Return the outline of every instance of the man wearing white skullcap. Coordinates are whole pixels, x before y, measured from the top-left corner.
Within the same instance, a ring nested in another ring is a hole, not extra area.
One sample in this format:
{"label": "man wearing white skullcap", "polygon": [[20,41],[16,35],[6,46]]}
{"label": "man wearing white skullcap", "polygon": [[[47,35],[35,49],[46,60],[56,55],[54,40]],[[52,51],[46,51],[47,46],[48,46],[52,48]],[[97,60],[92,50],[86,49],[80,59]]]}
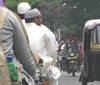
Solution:
{"label": "man wearing white skullcap", "polygon": [[[42,29],[46,31],[46,34],[49,34],[51,37],[56,47],[57,50],[58,48],[58,44],[56,40],[55,36],[51,31],[49,28],[42,24],[41,25],[42,19],[42,17],[40,22],[39,20],[40,23],[38,24],[40,25]],[[41,12],[37,9],[36,8],[33,10],[27,11],[29,12],[25,14],[25,15],[26,20],[27,18],[26,23],[28,19],[35,17],[40,15],[41,16]]]}
{"label": "man wearing white skullcap", "polygon": [[25,14],[26,11],[32,8],[31,7],[29,4],[30,3],[24,2],[20,2],[22,3],[18,4],[17,9],[17,13],[21,14]]}
{"label": "man wearing white skullcap", "polygon": [[31,9],[31,5],[30,7],[29,3],[25,2],[22,2],[18,4],[17,8],[17,12],[20,18],[21,18],[24,25],[26,24],[24,18],[25,12],[30,9]]}
{"label": "man wearing white skullcap", "polygon": [[[26,10],[25,16],[25,20],[27,24],[26,23],[26,27],[25,27],[28,34],[30,44],[29,44],[33,54],[37,54],[42,58],[44,62],[46,62],[45,68],[46,66],[46,68],[43,74],[46,74],[47,70],[50,65],[54,65],[56,61],[57,55],[57,50],[53,40],[51,36],[50,31],[48,31],[46,27],[41,24],[42,22],[41,13],[38,9],[34,8],[35,9],[31,9],[27,11]],[[57,85],[55,81],[53,82],[49,82],[49,85]],[[50,59],[46,60],[46,58],[47,58],[50,57]],[[45,27],[44,29],[42,28]],[[53,58],[53,62],[52,60]]]}

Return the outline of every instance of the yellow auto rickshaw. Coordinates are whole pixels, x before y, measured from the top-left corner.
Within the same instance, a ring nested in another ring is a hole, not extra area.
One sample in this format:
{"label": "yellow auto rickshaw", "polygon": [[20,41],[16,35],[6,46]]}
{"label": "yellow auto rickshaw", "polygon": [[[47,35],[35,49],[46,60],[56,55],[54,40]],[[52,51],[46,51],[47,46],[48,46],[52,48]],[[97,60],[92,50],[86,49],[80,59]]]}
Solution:
{"label": "yellow auto rickshaw", "polygon": [[96,81],[100,81],[100,19],[92,19],[94,20],[90,20],[86,22],[84,27],[83,34],[83,40],[84,52],[83,59],[83,63],[81,71],[80,81],[82,82],[82,85],[86,85],[90,82]]}

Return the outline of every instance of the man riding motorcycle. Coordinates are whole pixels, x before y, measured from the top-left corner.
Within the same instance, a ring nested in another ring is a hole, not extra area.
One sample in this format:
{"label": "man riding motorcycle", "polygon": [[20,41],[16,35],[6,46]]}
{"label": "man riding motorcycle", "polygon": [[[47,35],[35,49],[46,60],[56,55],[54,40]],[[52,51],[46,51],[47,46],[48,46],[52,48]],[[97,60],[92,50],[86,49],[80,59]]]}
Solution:
{"label": "man riding motorcycle", "polygon": [[[69,54],[67,53],[71,53],[69,52],[74,53],[78,53],[78,41],[75,37],[75,36],[71,34],[71,36],[70,34],[67,40],[66,39],[65,49],[64,47],[65,52],[65,56]],[[67,68],[68,73],[70,73],[69,64],[69,62],[67,58],[66,57],[66,62],[67,66],[66,64]],[[78,70],[79,68],[79,58],[77,59],[78,61]]]}

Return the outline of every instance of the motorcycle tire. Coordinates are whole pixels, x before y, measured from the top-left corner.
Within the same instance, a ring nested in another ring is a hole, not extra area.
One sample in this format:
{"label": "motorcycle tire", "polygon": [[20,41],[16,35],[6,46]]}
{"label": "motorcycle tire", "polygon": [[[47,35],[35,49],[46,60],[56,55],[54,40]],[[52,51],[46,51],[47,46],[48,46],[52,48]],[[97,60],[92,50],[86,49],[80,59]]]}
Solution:
{"label": "motorcycle tire", "polygon": [[82,85],[87,85],[88,81],[87,83],[87,78],[83,76],[82,77]]}
{"label": "motorcycle tire", "polygon": [[73,71],[72,74],[73,77],[75,77],[75,71]]}
{"label": "motorcycle tire", "polygon": [[72,64],[71,67],[72,72],[72,76],[75,77],[75,64]]}

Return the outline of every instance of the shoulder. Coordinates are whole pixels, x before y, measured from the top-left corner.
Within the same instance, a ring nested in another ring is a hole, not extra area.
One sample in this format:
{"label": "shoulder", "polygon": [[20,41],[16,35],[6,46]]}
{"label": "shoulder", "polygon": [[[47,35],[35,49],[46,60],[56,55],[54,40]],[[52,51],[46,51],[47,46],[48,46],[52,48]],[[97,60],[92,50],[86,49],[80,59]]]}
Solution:
{"label": "shoulder", "polygon": [[50,31],[48,27],[42,24],[41,23],[41,28],[45,31]]}
{"label": "shoulder", "polygon": [[43,24],[41,24],[41,27],[48,28],[48,27]]}
{"label": "shoulder", "polygon": [[8,19],[17,19],[16,16],[18,16],[14,11],[13,13],[10,9],[8,12],[8,15],[6,15],[10,18]]}
{"label": "shoulder", "polygon": [[7,23],[11,23],[11,24],[15,25],[19,23],[17,16],[17,13],[15,16],[15,13],[10,10],[9,9],[5,20]]}
{"label": "shoulder", "polygon": [[10,10],[6,8],[0,8],[0,12],[4,12],[5,15],[7,11],[7,15],[6,18],[11,17],[15,17],[14,13]]}

